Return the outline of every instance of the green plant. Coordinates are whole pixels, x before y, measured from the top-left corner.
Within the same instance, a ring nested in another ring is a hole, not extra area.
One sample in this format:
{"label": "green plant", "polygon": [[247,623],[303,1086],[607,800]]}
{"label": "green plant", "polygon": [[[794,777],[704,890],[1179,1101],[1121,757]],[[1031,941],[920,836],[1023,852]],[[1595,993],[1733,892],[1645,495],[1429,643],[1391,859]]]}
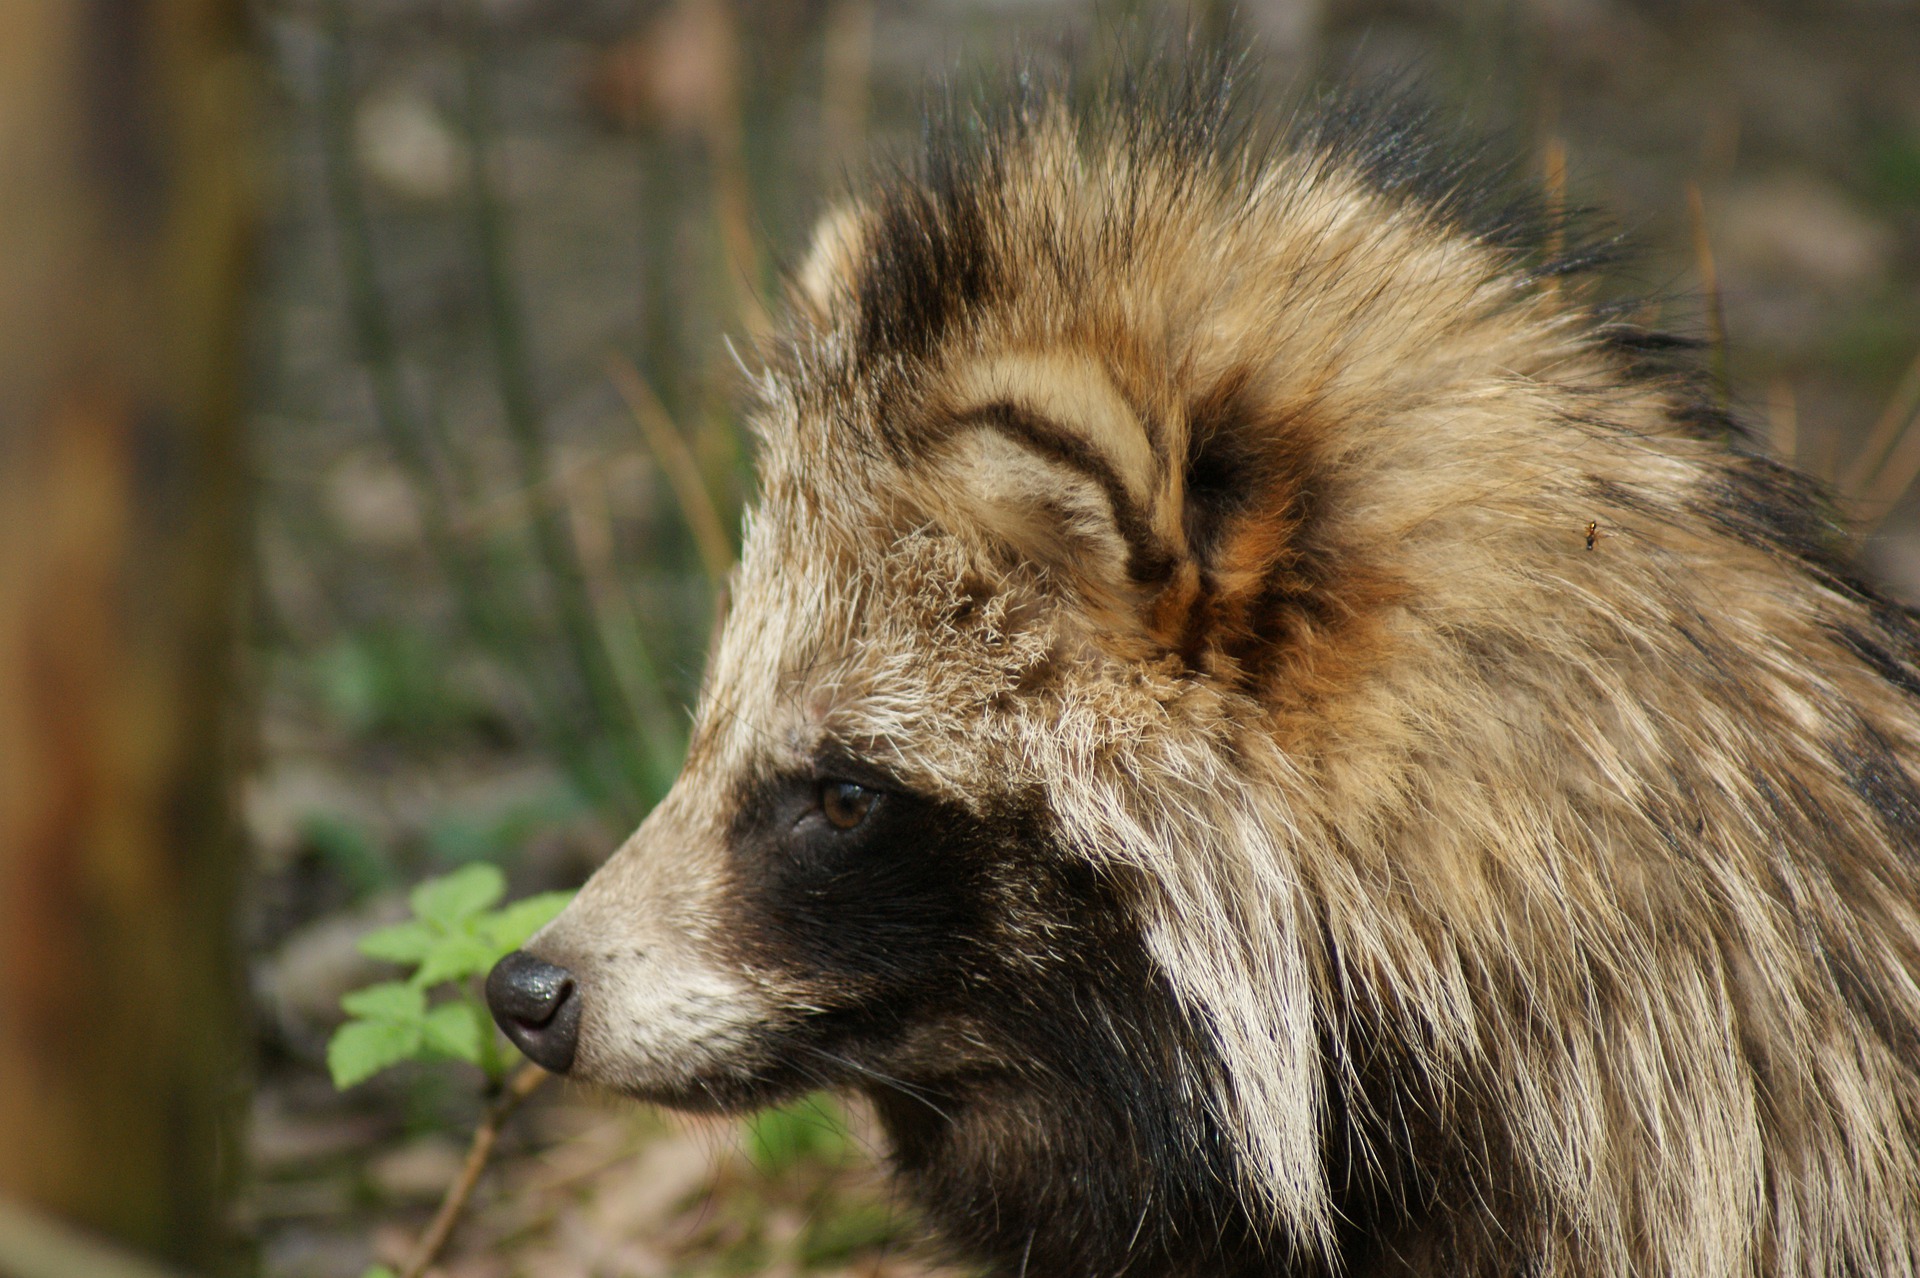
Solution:
{"label": "green plant", "polygon": [[746,1148],[755,1167],[768,1174],[777,1174],[805,1160],[830,1162],[847,1158],[850,1141],[845,1114],[839,1102],[827,1093],[816,1093],[790,1103],[755,1114],[745,1122]]}
{"label": "green plant", "polygon": [[311,811],[302,815],[296,825],[301,846],[312,851],[344,884],[356,898],[387,888],[393,883],[394,875],[390,858],[365,823],[345,814],[325,811]]}
{"label": "green plant", "polygon": [[[511,1061],[477,987],[479,977],[557,914],[573,895],[566,892],[539,893],[501,907],[506,890],[505,875],[491,864],[476,863],[419,884],[410,895],[411,920],[363,936],[358,947],[370,957],[415,968],[407,979],[373,984],[343,996],[342,1005],[351,1017],[333,1035],[326,1055],[335,1086],[343,1091],[388,1068],[409,1061],[465,1061],[484,1072],[490,1103],[477,1127],[464,1166],[399,1278],[419,1278],[443,1247],[487,1163],[502,1125],[548,1075],[530,1064],[509,1075]],[[375,1265],[363,1278],[396,1278],[393,1269]]]}
{"label": "green plant", "polygon": [[571,893],[542,893],[497,909],[507,887],[499,869],[481,862],[420,884],[409,897],[414,918],[363,937],[358,948],[371,957],[415,968],[409,978],[375,984],[347,994],[341,1004],[351,1017],[333,1035],[326,1055],[335,1086],[344,1090],[387,1068],[411,1060],[459,1060],[480,1067],[493,1087],[504,1081],[510,1061],[476,987],[478,977],[531,936],[566,904]]}

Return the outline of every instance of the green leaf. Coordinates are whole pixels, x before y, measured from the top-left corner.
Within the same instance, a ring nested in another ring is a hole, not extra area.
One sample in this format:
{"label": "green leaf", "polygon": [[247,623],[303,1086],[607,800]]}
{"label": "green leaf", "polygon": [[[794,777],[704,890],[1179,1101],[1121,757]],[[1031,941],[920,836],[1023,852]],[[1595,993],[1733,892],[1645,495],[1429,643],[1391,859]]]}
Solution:
{"label": "green leaf", "polygon": [[299,820],[300,841],[313,851],[348,883],[356,897],[372,893],[391,884],[394,878],[393,865],[379,843],[365,826],[344,816],[322,812],[309,812]]}
{"label": "green leaf", "polygon": [[747,1123],[748,1146],[756,1166],[767,1173],[778,1173],[804,1160],[828,1162],[844,1157],[850,1142],[841,1108],[830,1096],[818,1094],[754,1115]]}
{"label": "green leaf", "polygon": [[487,972],[504,952],[495,950],[471,931],[462,931],[439,939],[412,979],[414,986],[424,989],[444,981],[455,980]]}
{"label": "green leaf", "polygon": [[885,1246],[896,1240],[903,1232],[899,1213],[884,1202],[847,1202],[834,1205],[834,1209],[818,1212],[811,1218],[798,1243],[799,1258],[810,1271],[816,1267],[843,1266],[865,1251]]}
{"label": "green leaf", "polygon": [[417,1024],[425,1015],[425,995],[421,988],[405,982],[385,982],[348,993],[341,1000],[342,1008],[352,1015],[372,1021],[407,1024]]}
{"label": "green leaf", "polygon": [[363,1273],[362,1278],[399,1278],[390,1267],[383,1265],[374,1265]]}
{"label": "green leaf", "polygon": [[481,1064],[485,1036],[492,1031],[491,1020],[478,1004],[464,999],[437,1006],[426,1017],[423,1028],[425,1045],[443,1054],[477,1065]]}
{"label": "green leaf", "polygon": [[358,940],[357,948],[368,957],[395,963],[417,964],[426,958],[440,938],[439,934],[429,926],[418,921],[411,921],[372,932]]}
{"label": "green leaf", "polygon": [[498,868],[483,862],[466,866],[448,875],[426,881],[415,888],[410,897],[413,911],[420,919],[443,924],[450,927],[471,919],[498,902],[505,893],[505,877]]}
{"label": "green leaf", "polygon": [[355,731],[361,731],[372,725],[377,716],[380,696],[378,671],[367,645],[345,638],[317,656],[314,669],[322,699],[330,711]]}
{"label": "green leaf", "polygon": [[382,1070],[416,1056],[422,1045],[422,1027],[418,1021],[406,1023],[387,1020],[360,1020],[349,1022],[336,1031],[328,1046],[327,1061],[336,1089],[346,1090]]}
{"label": "green leaf", "polygon": [[534,895],[508,905],[481,922],[480,932],[497,949],[499,957],[519,948],[536,932],[560,912],[571,900],[574,894],[570,892],[548,892]]}

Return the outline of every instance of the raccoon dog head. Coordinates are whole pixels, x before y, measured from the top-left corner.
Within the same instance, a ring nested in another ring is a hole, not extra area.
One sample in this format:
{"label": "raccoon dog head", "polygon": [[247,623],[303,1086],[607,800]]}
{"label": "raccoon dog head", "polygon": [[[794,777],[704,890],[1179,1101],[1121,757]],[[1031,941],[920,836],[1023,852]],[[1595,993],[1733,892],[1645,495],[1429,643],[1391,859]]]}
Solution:
{"label": "raccoon dog head", "polygon": [[[937,147],[920,172],[826,218],[800,273],[757,416],[760,489],[683,773],[669,795],[554,923],[528,945],[503,1021],[537,1060],[638,1097],[690,1107],[754,1107],[821,1084],[869,1091],[893,1130],[904,1169],[989,1226],[979,1249],[1044,1258],[1035,1218],[1085,1218],[1088,1197],[1138,1248],[1160,1214],[1207,1217],[1216,1236],[1253,1228],[1220,1190],[1312,1248],[1332,1229],[1321,1135],[1323,1092],[1306,938],[1318,930],[1294,879],[1292,845],[1317,836],[1310,792],[1383,656],[1396,583],[1365,551],[1351,512],[1392,498],[1340,473],[1338,421],[1399,412],[1450,357],[1429,347],[1495,341],[1515,308],[1512,254],[1381,191],[1362,139],[1329,115],[1257,164],[1219,138],[1226,112],[1199,98],[1151,120],[1112,109],[1090,122],[1051,100],[1030,104],[983,139]],[[1065,1252],[1040,1272],[1080,1272]]]}
{"label": "raccoon dog head", "polygon": [[[760,488],[683,773],[671,793],[564,913],[493,979],[502,1022],[537,1061],[638,1097],[688,1107],[755,1107],[822,1084],[870,1092],[894,1133],[899,1162],[976,1235],[977,1251],[1049,1260],[1034,1220],[1098,1215],[1137,1251],[1170,1209],[1221,1237],[1252,1228],[1219,1199],[1244,1191],[1316,1237],[1329,1223],[1318,1150],[1319,1086],[1298,900],[1278,844],[1292,836],[1273,788],[1276,715],[1309,715],[1315,652],[1341,664],[1365,660],[1367,583],[1331,594],[1332,523],[1316,521],[1309,429],[1290,421],[1303,371],[1272,351],[1273,295],[1252,276],[1312,269],[1381,236],[1376,252],[1411,252],[1416,228],[1378,227],[1381,199],[1322,152],[1304,151],[1273,176],[1233,171],[1198,117],[1150,131],[1091,134],[1054,103],[1023,113],[990,142],[933,156],[925,173],[828,217],[797,280],[779,356],[759,387]],[[1254,215],[1304,220],[1285,244],[1264,243]],[[1302,181],[1320,188],[1298,209],[1260,211]],[[1086,1257],[1064,1252],[1036,1272],[1075,1273]],[[1335,412],[1342,386],[1314,387],[1315,411]],[[1266,697],[1285,678],[1295,703]]]}
{"label": "raccoon dog head", "polygon": [[[1477,198],[1471,176],[1426,152],[1400,120],[1336,106],[1263,148],[1227,136],[1229,112],[1200,89],[1082,116],[1044,96],[824,221],[759,390],[760,492],[683,773],[670,794],[556,921],[494,974],[496,1013],[536,1061],[635,1096],[688,1107],[749,1108],[822,1084],[867,1092],[889,1126],[901,1170],[952,1234],[1012,1272],[1185,1272],[1262,1272],[1276,1254],[1329,1255],[1355,1208],[1338,1200],[1334,1125],[1369,1067],[1349,1024],[1358,971],[1422,1010],[1413,1036],[1473,1053],[1475,973],[1427,923],[1446,911],[1501,955],[1553,938],[1514,931],[1482,907],[1504,866],[1481,849],[1563,828],[1579,838],[1615,828],[1584,781],[1562,826],[1538,785],[1494,792],[1484,778],[1527,768],[1562,722],[1534,660],[1613,642],[1590,602],[1604,588],[1637,606],[1666,588],[1617,536],[1602,588],[1584,529],[1633,517],[1633,493],[1686,489],[1725,453],[1680,417],[1691,390],[1629,367],[1640,355],[1551,279],[1581,262],[1534,253],[1511,205]],[[1372,904],[1406,902],[1395,923]]]}

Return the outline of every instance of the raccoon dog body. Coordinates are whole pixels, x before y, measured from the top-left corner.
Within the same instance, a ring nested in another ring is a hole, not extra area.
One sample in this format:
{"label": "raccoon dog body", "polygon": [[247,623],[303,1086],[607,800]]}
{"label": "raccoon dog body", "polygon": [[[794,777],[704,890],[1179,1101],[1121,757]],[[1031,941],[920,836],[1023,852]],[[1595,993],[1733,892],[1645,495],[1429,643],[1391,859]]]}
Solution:
{"label": "raccoon dog body", "polygon": [[1168,93],[1081,114],[1044,91],[999,123],[952,130],[921,165],[823,223],[759,385],[760,495],[679,784],[566,912],[491,979],[496,1015],[538,1061],[670,1105],[749,1107],[823,1083],[869,1094],[889,1132],[901,1181],[958,1250],[1007,1275],[1868,1275],[1913,1273],[1920,1239],[1920,787],[1920,632],[1846,571],[1833,525],[1799,477],[1741,447],[1670,343],[1609,316],[1565,277],[1593,262],[1405,127],[1393,112],[1333,106],[1253,144],[1201,75]]}

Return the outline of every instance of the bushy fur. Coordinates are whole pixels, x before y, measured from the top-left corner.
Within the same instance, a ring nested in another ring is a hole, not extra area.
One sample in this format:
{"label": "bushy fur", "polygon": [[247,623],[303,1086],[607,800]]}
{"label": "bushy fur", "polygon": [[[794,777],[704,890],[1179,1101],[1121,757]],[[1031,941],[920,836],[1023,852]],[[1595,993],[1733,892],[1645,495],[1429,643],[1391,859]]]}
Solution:
{"label": "bushy fur", "polygon": [[[531,949],[574,970],[586,1005],[575,1074],[673,1103],[755,1104],[818,1080],[869,1091],[894,1135],[902,1178],[959,1248],[1010,1274],[1911,1274],[1920,1244],[1919,630],[1845,569],[1843,538],[1806,482],[1742,444],[1672,345],[1595,306],[1567,276],[1598,259],[1390,108],[1329,104],[1269,136],[1235,126],[1219,76],[1182,68],[1085,112],[1039,90],[998,119],[947,125],[923,162],[825,221],[760,384],[761,492],[684,776],[671,797]],[[864,833],[821,826],[817,788],[845,778],[883,797]]]}

